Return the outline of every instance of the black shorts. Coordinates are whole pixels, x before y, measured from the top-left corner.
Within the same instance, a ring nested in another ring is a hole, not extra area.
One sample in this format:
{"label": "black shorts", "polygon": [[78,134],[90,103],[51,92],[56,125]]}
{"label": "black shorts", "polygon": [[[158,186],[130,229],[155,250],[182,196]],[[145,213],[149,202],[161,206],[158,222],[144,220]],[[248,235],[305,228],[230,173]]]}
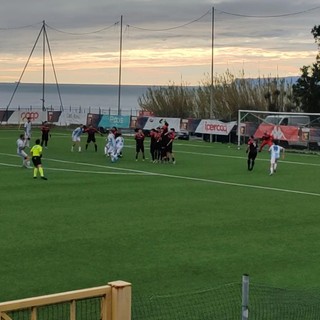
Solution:
{"label": "black shorts", "polygon": [[167,147],[166,145],[166,152],[172,153],[173,146],[171,142]]}
{"label": "black shorts", "polygon": [[32,161],[35,167],[38,167],[36,166],[41,165],[41,157],[37,156],[33,156],[35,157],[32,157]]}
{"label": "black shorts", "polygon": [[257,155],[257,152],[249,152],[248,157],[248,159],[256,160],[255,159]]}
{"label": "black shorts", "polygon": [[140,143],[136,145],[136,151],[137,153],[141,151],[143,154],[144,152],[144,144],[140,144]]}
{"label": "black shorts", "polygon": [[95,136],[88,136],[87,141],[87,143],[94,142],[92,143],[96,143],[96,139]]}

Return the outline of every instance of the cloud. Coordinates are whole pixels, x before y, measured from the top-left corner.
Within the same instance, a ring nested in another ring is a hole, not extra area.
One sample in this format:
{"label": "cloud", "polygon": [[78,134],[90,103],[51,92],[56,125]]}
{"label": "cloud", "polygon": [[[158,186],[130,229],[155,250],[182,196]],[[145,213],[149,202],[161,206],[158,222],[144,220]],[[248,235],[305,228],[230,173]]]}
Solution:
{"label": "cloud", "polygon": [[[177,79],[184,73],[191,77],[192,72],[198,77],[197,68],[202,74],[206,64],[209,73],[210,69],[212,42],[211,44],[212,29],[214,33],[214,46],[216,70],[222,72],[228,67],[242,69],[244,62],[251,73],[259,65],[260,70],[270,70],[270,62],[277,64],[282,72],[298,72],[301,66],[314,60],[317,48],[310,32],[313,26],[319,24],[318,19],[320,9],[308,10],[319,5],[313,0],[302,1],[296,0],[272,1],[230,0],[211,1],[185,0],[170,1],[140,0],[109,0],[67,0],[12,0],[5,3],[0,11],[1,57],[0,64],[2,72],[0,80],[18,78],[34,45],[44,19],[52,54],[62,82],[70,79],[70,72],[77,70],[77,77],[74,81],[94,81],[95,74],[102,74],[104,69],[111,69],[116,73],[119,62],[120,28],[120,16],[123,16],[123,65],[126,72],[133,72],[128,78],[134,78],[134,70],[153,70],[160,67],[169,69],[160,73],[165,76],[153,79],[165,83],[173,79],[163,78],[168,74],[173,75],[178,68]],[[42,38],[40,38],[30,61],[30,68],[37,70],[41,67],[42,51]],[[211,12],[213,4],[215,9],[213,30]],[[195,78],[192,82],[198,82],[202,79]],[[50,58],[47,52],[47,60],[50,64]],[[80,70],[84,70],[82,79]],[[91,69],[92,76],[88,77]],[[107,79],[114,82],[118,80]]]}

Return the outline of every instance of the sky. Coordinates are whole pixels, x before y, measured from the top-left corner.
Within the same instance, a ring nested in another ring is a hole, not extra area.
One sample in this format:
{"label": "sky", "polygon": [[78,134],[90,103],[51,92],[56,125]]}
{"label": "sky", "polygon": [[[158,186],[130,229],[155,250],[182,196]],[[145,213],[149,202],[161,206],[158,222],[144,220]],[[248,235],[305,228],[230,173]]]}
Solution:
{"label": "sky", "polygon": [[316,62],[317,47],[311,33],[313,27],[320,24],[320,5],[318,0],[220,0],[212,2],[205,0],[89,0],[10,0],[1,5],[0,18],[0,82],[25,82],[42,83],[44,78],[46,83],[102,84],[153,85],[183,84],[188,85],[198,85],[215,77],[223,76],[229,70],[235,77],[244,74],[245,78],[296,76],[300,74],[300,67]]}

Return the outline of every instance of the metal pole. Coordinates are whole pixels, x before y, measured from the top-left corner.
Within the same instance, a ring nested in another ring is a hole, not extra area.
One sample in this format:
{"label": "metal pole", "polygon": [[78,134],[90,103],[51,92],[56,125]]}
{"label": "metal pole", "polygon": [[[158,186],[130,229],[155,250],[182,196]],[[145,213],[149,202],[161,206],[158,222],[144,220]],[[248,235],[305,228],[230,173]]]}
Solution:
{"label": "metal pole", "polygon": [[121,102],[120,104],[121,96],[121,81],[122,63],[122,33],[123,21],[123,17],[121,14],[120,31],[120,51],[119,68],[119,77],[118,94],[118,116],[120,115],[121,111]]}
{"label": "metal pole", "polygon": [[240,118],[241,114],[241,110],[238,109],[238,117],[237,132],[238,138],[237,136],[238,144],[238,149],[240,149],[241,139],[241,120]]}
{"label": "metal pole", "polygon": [[212,13],[211,32],[211,89],[210,94],[211,92],[210,101],[210,119],[212,119],[213,115],[213,99],[214,81],[214,7],[212,7]]}
{"label": "metal pole", "polygon": [[[213,100],[214,82],[214,7],[212,7],[212,12],[211,31],[211,78],[210,97],[210,119],[214,118],[213,117],[213,109],[214,105]],[[210,135],[210,142],[212,142],[212,135]]]}
{"label": "metal pole", "polygon": [[244,320],[248,320],[249,318],[249,310],[248,306],[249,302],[249,276],[248,274],[244,274],[242,277],[242,318],[240,319]]}
{"label": "metal pole", "polygon": [[45,108],[45,21],[43,21],[43,71],[42,88],[42,109],[44,112]]}

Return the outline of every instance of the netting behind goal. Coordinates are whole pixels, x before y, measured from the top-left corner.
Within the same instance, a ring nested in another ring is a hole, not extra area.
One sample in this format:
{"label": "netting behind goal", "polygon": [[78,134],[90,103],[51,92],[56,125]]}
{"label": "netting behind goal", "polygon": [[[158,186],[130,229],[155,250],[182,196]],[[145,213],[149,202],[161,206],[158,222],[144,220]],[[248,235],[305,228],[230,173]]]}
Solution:
{"label": "netting behind goal", "polygon": [[[237,320],[241,319],[241,284],[233,283],[211,289],[188,293],[183,295],[154,296],[144,297],[133,294],[132,317],[133,320],[212,320]],[[320,291],[312,290],[292,290],[268,287],[268,286],[251,283],[249,293],[249,319],[262,320],[313,320],[320,319]]]}
{"label": "netting behind goal", "polygon": [[150,297],[133,294],[132,313],[132,320],[181,320],[193,320],[197,319],[202,320],[217,319],[221,320],[228,319],[239,319],[241,312],[241,283],[233,283],[214,288],[177,295],[151,296]]}
{"label": "netting behind goal", "polygon": [[315,150],[320,150],[320,114],[312,113],[296,113],[272,112],[249,110],[239,110],[238,115],[238,146],[247,141],[249,137],[253,135],[257,139],[261,139],[265,132],[273,135],[274,139],[279,140],[280,144],[287,148],[295,148]]}

